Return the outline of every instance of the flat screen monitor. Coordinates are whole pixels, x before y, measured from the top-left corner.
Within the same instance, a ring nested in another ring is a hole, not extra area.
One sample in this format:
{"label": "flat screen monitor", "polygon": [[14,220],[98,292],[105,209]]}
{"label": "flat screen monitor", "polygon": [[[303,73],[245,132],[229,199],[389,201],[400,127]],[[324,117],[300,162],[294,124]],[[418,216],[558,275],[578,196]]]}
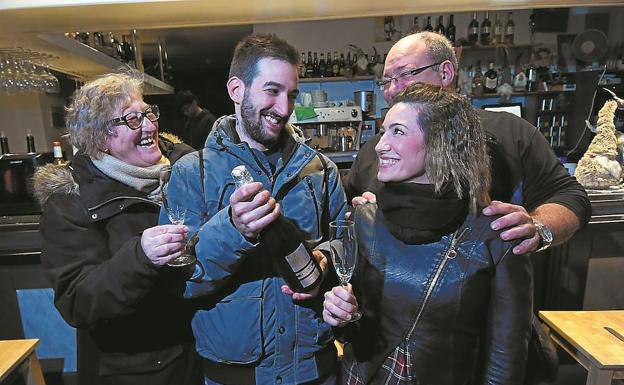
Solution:
{"label": "flat screen monitor", "polygon": [[503,103],[499,104],[492,104],[482,105],[481,108],[490,111],[501,112],[508,112],[513,114],[519,117],[523,117],[522,108],[522,103]]}

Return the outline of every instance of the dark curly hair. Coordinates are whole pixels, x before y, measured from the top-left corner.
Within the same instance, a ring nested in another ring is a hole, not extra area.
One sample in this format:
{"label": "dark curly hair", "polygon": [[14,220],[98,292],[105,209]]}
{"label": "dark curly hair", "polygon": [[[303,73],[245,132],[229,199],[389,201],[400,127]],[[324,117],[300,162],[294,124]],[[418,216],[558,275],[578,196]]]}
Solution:
{"label": "dark curly hair", "polygon": [[253,34],[244,38],[238,42],[235,48],[229,71],[229,78],[236,76],[241,79],[246,86],[250,85],[257,74],[257,63],[262,59],[266,58],[280,60],[295,65],[299,65],[299,55],[296,49],[286,41],[271,34]]}

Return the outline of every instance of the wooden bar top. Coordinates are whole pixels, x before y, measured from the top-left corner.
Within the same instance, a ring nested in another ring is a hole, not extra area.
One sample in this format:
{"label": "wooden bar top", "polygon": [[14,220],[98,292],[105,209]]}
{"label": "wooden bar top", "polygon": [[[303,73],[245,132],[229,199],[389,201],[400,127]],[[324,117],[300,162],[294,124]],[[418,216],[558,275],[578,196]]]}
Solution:
{"label": "wooden bar top", "polygon": [[34,351],[35,347],[39,341],[38,339],[24,339],[20,340],[0,340],[0,382],[1,382],[22,363],[27,359],[30,354]]}
{"label": "wooden bar top", "polygon": [[550,328],[561,336],[592,362],[595,366],[602,369],[617,370],[624,370],[624,340],[623,342],[604,328],[609,326],[624,337],[624,310],[614,310],[612,311],[539,311],[540,317]]}

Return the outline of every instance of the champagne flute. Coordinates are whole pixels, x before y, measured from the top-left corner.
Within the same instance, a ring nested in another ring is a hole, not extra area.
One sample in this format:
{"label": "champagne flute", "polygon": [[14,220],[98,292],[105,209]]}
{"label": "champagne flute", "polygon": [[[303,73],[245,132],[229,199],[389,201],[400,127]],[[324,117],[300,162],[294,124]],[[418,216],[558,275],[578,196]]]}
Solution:
{"label": "champagne flute", "polygon": [[[159,175],[160,179],[161,195],[163,207],[171,224],[178,225],[183,225],[185,220],[186,207],[179,205],[169,203],[167,191],[172,168],[168,165],[162,168]],[[189,250],[189,245],[187,241],[181,255],[167,262],[167,265],[175,267],[180,267],[187,266],[196,262],[196,258]]]}
{"label": "champagne flute", "polygon": [[[358,255],[358,244],[355,229],[355,222],[351,220],[338,220],[330,223],[331,237],[330,252],[335,270],[342,286],[346,286],[351,279],[356,266]],[[358,321],[362,315],[358,310],[353,316],[350,322]]]}

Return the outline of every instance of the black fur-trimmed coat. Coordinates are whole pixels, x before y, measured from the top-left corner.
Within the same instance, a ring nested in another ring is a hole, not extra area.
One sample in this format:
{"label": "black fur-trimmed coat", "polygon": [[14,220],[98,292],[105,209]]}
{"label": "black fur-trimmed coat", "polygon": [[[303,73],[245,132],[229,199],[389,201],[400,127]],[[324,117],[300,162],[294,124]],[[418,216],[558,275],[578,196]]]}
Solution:
{"label": "black fur-trimmed coat", "polygon": [[[97,169],[87,155],[77,155],[67,166],[47,165],[37,170],[34,179],[35,190],[43,208],[40,225],[42,240],[42,263],[47,277],[53,285],[55,305],[65,320],[78,329],[78,360],[79,380],[81,384],[98,384],[105,378],[110,383],[189,383],[186,363],[180,363],[192,348],[192,334],[190,324],[195,306],[175,294],[176,270],[153,265],[142,250],[140,238],[143,230],[158,224],[159,206],[148,199],[145,194],[110,178]],[[161,136],[159,141],[162,152],[172,163],[193,149],[181,143],[176,143]]]}

